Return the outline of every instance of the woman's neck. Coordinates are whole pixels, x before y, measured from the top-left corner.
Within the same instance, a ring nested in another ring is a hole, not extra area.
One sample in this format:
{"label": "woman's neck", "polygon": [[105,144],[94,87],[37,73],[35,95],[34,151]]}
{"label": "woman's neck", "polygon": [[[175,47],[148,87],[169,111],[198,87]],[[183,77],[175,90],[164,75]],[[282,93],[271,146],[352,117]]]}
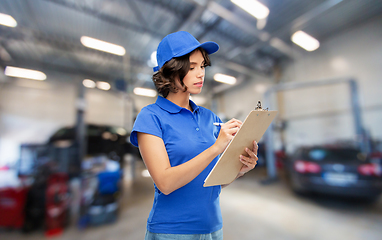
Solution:
{"label": "woman's neck", "polygon": [[180,92],[174,93],[170,92],[166,98],[166,99],[183,108],[184,108],[188,109],[192,111],[191,107],[189,103],[189,99],[190,95],[189,93]]}

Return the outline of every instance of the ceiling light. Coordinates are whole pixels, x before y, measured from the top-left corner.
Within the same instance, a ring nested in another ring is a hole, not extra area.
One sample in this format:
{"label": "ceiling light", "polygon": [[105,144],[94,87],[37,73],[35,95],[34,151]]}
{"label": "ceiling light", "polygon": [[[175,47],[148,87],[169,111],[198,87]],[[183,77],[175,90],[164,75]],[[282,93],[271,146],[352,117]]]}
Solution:
{"label": "ceiling light", "polygon": [[219,82],[231,85],[234,85],[236,82],[236,78],[231,76],[218,73],[214,75],[214,80]]}
{"label": "ceiling light", "polygon": [[292,35],[291,39],[294,43],[308,51],[313,51],[317,49],[320,46],[319,41],[314,38],[306,33],[302,31],[297,31]]}
{"label": "ceiling light", "polygon": [[232,2],[244,10],[258,19],[263,19],[267,17],[269,13],[269,9],[266,6],[259,2],[254,0],[231,0],[231,2]]}
{"label": "ceiling light", "polygon": [[84,79],[83,81],[83,85],[88,88],[94,88],[96,87],[96,83],[92,80],[88,79]]}
{"label": "ceiling light", "polygon": [[134,94],[142,96],[150,97],[154,97],[158,94],[157,93],[155,90],[151,89],[136,87],[136,89],[135,87],[133,91],[134,93]]}
{"label": "ceiling light", "polygon": [[0,24],[8,27],[15,27],[17,26],[17,22],[16,21],[12,16],[5,14],[0,13]]}
{"label": "ceiling light", "polygon": [[106,91],[110,89],[111,87],[109,83],[101,81],[98,81],[96,84],[97,88],[102,89],[100,90],[104,90]]}
{"label": "ceiling light", "polygon": [[44,80],[46,79],[46,75],[43,72],[39,71],[21,68],[8,66],[5,69],[4,73],[6,76],[22,78],[30,79],[35,80]]}
{"label": "ceiling light", "polygon": [[121,56],[125,55],[126,51],[124,50],[126,49],[121,46],[103,41],[93,38],[85,36],[82,36],[81,39],[81,43],[85,46],[89,48],[95,49],[101,51],[107,52],[113,54]]}

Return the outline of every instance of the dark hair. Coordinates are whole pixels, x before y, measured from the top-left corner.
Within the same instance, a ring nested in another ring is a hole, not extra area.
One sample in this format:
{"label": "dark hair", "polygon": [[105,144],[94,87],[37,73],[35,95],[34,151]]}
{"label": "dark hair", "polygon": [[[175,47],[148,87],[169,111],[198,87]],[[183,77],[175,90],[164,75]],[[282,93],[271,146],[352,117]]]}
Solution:
{"label": "dark hair", "polygon": [[179,78],[181,85],[185,88],[185,92],[187,88],[182,81],[189,71],[190,67],[190,63],[189,58],[192,53],[198,50],[202,53],[204,60],[204,66],[209,66],[211,65],[210,61],[209,56],[206,51],[202,48],[198,48],[188,54],[180,57],[174,58],[164,64],[160,70],[154,74],[152,79],[159,94],[166,98],[170,92],[177,92],[178,90],[175,84],[177,78]]}

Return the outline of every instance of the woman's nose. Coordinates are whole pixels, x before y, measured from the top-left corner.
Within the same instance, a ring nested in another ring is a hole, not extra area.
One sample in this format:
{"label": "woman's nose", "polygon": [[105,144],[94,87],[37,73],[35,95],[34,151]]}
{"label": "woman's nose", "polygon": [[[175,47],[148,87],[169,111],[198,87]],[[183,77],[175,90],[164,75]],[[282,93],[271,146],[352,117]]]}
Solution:
{"label": "woman's nose", "polygon": [[198,75],[198,77],[204,77],[205,73],[205,69],[203,68],[199,68]]}

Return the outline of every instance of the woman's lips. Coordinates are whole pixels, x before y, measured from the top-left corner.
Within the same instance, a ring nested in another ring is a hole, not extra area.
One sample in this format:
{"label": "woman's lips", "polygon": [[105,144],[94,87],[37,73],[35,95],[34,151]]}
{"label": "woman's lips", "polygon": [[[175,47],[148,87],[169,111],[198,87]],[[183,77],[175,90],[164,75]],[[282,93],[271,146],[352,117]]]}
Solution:
{"label": "woman's lips", "polygon": [[198,87],[202,87],[203,86],[203,82],[201,81],[202,82],[198,82],[194,84],[194,85]]}

